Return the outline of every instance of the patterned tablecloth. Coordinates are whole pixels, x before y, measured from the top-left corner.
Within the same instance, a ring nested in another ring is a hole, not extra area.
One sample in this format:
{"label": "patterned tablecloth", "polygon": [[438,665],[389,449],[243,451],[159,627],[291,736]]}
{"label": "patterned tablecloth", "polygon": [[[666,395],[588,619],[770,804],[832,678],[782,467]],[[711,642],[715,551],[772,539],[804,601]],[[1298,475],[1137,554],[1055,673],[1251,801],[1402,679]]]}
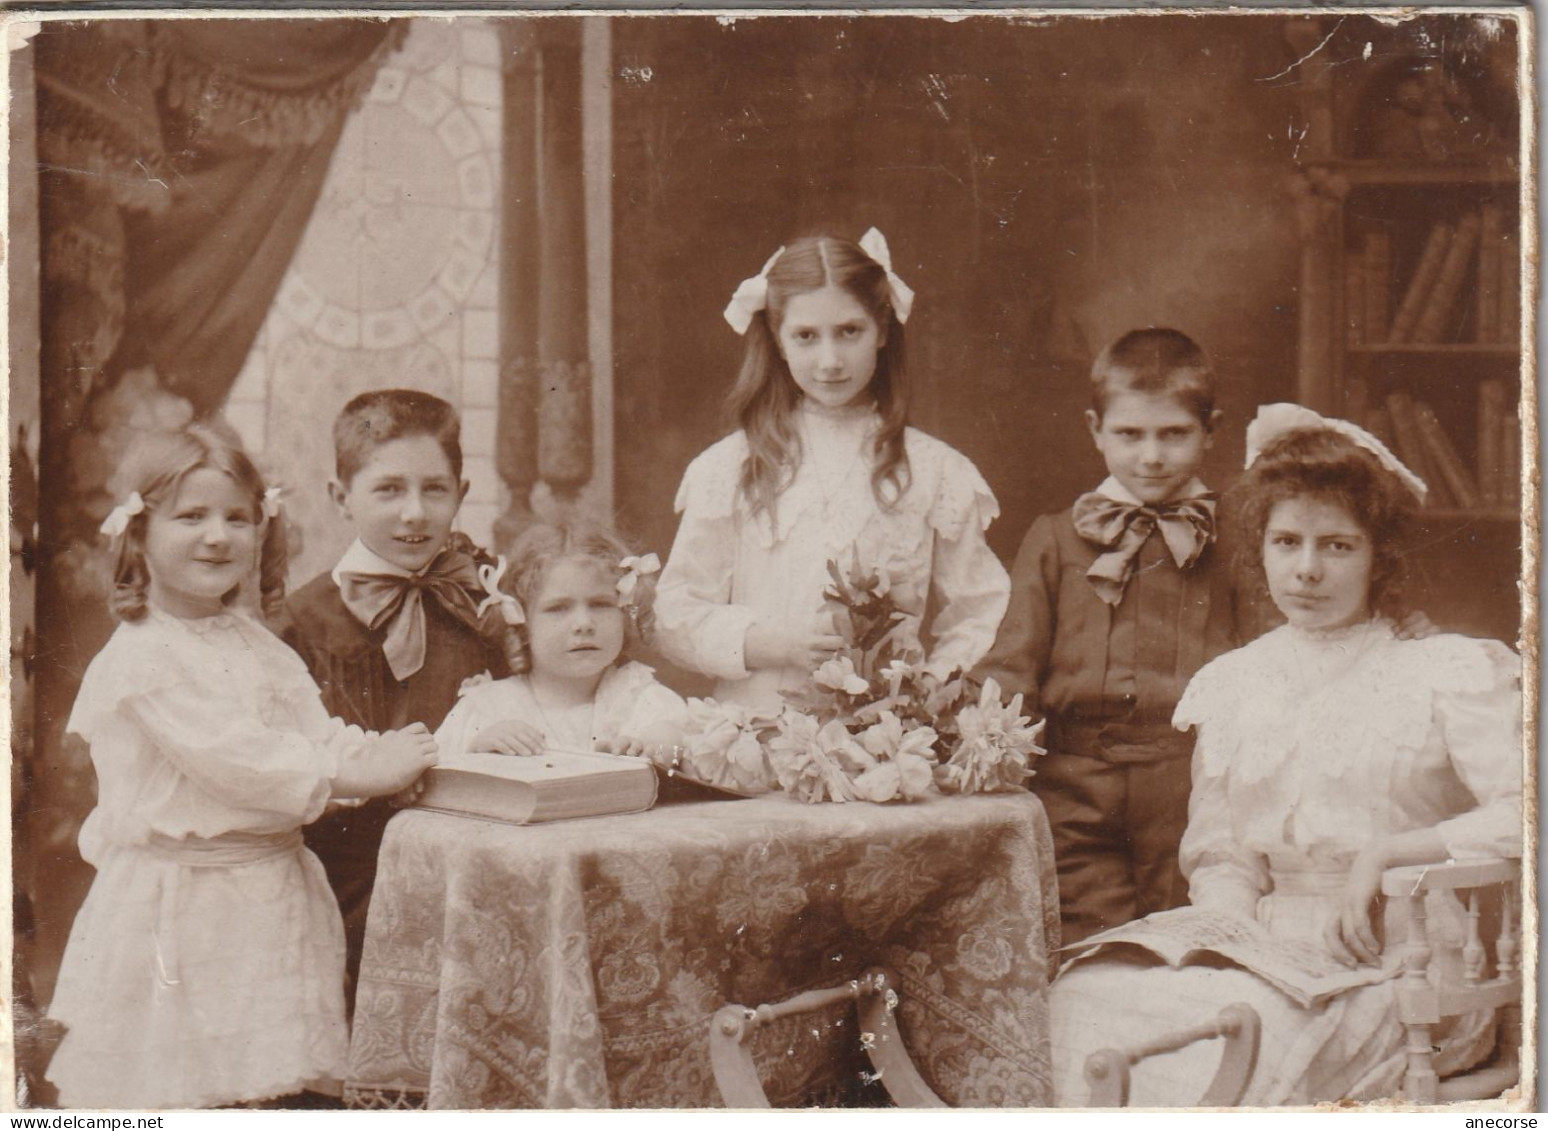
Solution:
{"label": "patterned tablecloth", "polygon": [[[931,799],[916,805],[801,804],[784,797],[668,804],[646,813],[521,827],[414,810],[398,815],[387,828],[370,915],[354,1027],[347,1095],[359,1105],[427,1099],[431,1108],[720,1106],[707,1044],[711,1015],[727,1001],[753,1005],[852,978],[872,964],[887,964],[901,976],[900,1028],[922,1076],[952,1105],[974,1107],[1039,1106],[1050,1102],[1047,987],[1059,927],[1052,850],[1044,810],[1031,794]],[[768,1025],[754,1039],[755,1056],[770,1100],[778,1106],[846,1096],[865,1067],[851,1011],[837,1008]]]}

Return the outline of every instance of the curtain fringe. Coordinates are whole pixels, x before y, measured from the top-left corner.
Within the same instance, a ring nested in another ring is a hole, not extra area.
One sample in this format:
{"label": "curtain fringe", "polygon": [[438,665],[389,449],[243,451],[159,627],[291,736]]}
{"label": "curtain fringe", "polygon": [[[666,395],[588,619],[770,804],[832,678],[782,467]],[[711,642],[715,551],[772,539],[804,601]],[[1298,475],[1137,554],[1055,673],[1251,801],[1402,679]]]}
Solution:
{"label": "curtain fringe", "polygon": [[391,25],[381,43],[347,75],[323,89],[297,94],[268,91],[247,85],[223,67],[207,65],[185,56],[162,39],[154,45],[157,71],[168,106],[196,123],[199,133],[216,138],[237,138],[255,148],[272,149],[314,145],[363,100],[384,60],[401,46],[407,33],[407,24],[398,22]]}

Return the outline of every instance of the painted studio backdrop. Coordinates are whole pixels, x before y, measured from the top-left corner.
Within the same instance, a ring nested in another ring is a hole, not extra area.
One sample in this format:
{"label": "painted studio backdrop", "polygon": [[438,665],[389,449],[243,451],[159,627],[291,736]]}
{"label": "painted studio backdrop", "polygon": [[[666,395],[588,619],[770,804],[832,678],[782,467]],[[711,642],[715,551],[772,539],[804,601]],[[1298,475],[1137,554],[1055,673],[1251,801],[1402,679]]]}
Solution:
{"label": "painted studio backdrop", "polygon": [[[287,492],[295,585],[330,567],[345,544],[327,498],[333,414],[367,388],[418,386],[460,407],[470,490],[461,526],[480,543],[501,547],[529,514],[576,508],[612,517],[644,547],[665,554],[675,529],[672,498],[688,459],[730,429],[722,409],[742,348],[719,314],[734,286],[791,236],[823,228],[854,237],[876,225],[919,299],[908,328],[914,423],[970,456],[1003,504],[989,541],[1008,561],[1033,516],[1064,506],[1102,476],[1082,418],[1092,357],[1117,332],[1151,324],[1183,328],[1213,354],[1226,418],[1206,473],[1224,488],[1242,464],[1242,431],[1256,404],[1290,399],[1391,429],[1394,394],[1432,409],[1446,451],[1431,455],[1444,490],[1414,561],[1418,603],[1444,628],[1517,640],[1520,337],[1517,47],[1514,26],[1480,16],[1422,15],[1396,24],[1359,16],[1122,14],[1098,18],[642,17],[367,20],[102,20],[45,24],[11,60],[14,807],[19,994],[45,1007],[69,924],[91,878],[74,845],[96,788],[84,750],[61,734],[81,672],[111,631],[97,528],[116,496],[111,473],[134,433],[222,415]],[[1444,301],[1401,344],[1394,326],[1432,230],[1475,216],[1479,232]]]}

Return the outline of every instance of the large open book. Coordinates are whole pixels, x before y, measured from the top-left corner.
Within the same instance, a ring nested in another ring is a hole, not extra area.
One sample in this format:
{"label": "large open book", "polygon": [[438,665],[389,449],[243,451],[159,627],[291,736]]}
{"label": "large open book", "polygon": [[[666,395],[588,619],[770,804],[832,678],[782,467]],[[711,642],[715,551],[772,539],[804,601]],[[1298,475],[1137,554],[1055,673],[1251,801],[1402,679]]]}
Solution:
{"label": "large open book", "polygon": [[657,779],[653,765],[642,759],[593,752],[551,751],[540,756],[522,757],[476,751],[446,756],[425,775],[425,787],[415,804],[421,807],[513,823],[531,823],[648,810],[656,799]]}
{"label": "large open book", "polygon": [[1156,914],[1109,930],[1064,948],[1072,956],[1066,966],[1106,947],[1127,945],[1139,947],[1175,967],[1204,963],[1220,958],[1257,974],[1305,1008],[1350,989],[1387,980],[1401,971],[1401,967],[1359,966],[1352,968],[1340,964],[1326,949],[1309,942],[1274,938],[1258,923],[1206,909],[1187,907]]}

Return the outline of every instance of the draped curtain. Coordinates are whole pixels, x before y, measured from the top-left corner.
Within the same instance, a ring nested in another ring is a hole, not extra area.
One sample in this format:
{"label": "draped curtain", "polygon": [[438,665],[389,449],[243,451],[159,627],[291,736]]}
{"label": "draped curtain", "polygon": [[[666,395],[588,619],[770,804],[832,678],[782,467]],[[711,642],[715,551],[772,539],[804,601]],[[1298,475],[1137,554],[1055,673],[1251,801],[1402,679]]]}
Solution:
{"label": "draped curtain", "polygon": [[56,954],[86,883],[72,847],[79,821],[91,804],[91,775],[82,751],[63,748],[61,732],[83,668],[111,631],[96,526],[113,502],[112,468],[136,431],[173,426],[218,411],[242,366],[310,217],[348,113],[366,94],[382,61],[403,41],[406,23],[376,19],[291,20],[105,20],[45,24],[35,38],[41,279],[41,461],[35,790],[26,827],[17,829],[18,886],[33,899],[39,933],[59,935],[39,949]]}

